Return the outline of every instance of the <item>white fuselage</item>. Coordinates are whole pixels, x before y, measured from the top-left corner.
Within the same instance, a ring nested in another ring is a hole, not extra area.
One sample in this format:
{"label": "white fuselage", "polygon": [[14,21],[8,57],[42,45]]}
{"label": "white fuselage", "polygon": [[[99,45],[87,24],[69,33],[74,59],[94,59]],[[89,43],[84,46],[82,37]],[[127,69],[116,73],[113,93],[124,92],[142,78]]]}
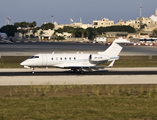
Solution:
{"label": "white fuselage", "polygon": [[128,43],[130,42],[125,39],[116,39],[108,49],[102,52],[98,52],[98,54],[85,54],[81,53],[71,54],[57,54],[51,53],[53,54],[37,54],[22,62],[20,65],[24,66],[26,68],[33,67],[54,67],[65,68],[70,69],[74,71],[78,71],[76,70],[82,71],[82,69],[97,69],[98,67],[97,65],[108,62],[108,61],[112,61],[109,67],[113,66],[114,62],[119,59],[119,56],[118,56],[122,49],[122,47],[120,44]]}
{"label": "white fuselage", "polygon": [[96,54],[87,54],[80,53],[76,54],[37,54],[22,62],[21,65],[26,66],[32,67],[41,66],[49,67],[51,66],[63,68],[73,67],[76,66],[74,67],[79,67],[94,66],[105,62],[109,62],[107,61],[111,58],[109,56]]}

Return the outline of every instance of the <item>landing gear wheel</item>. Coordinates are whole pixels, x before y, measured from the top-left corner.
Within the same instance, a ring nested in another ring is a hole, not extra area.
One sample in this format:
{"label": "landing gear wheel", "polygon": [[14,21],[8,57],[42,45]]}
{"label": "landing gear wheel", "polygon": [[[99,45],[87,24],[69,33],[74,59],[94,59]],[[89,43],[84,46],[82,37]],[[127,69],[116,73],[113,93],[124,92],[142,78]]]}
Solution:
{"label": "landing gear wheel", "polygon": [[82,74],[85,72],[80,68],[79,67],[79,72]]}
{"label": "landing gear wheel", "polygon": [[32,74],[36,73],[34,71],[34,66],[32,69]]}
{"label": "landing gear wheel", "polygon": [[70,69],[75,73],[77,73],[79,71],[76,69]]}

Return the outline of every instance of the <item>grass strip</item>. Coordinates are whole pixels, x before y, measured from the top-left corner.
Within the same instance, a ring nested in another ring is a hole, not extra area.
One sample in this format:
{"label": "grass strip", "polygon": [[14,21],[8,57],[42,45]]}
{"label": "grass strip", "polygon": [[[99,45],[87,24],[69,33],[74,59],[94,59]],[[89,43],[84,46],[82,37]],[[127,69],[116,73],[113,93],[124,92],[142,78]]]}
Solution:
{"label": "grass strip", "polygon": [[32,85],[28,86],[6,86],[0,87],[0,119],[5,120],[19,119],[26,120],[24,119],[31,120],[63,120],[67,119],[74,120],[117,120],[130,120],[134,119],[139,120],[157,120],[157,113],[156,115],[157,108],[157,85],[53,85],[45,84],[47,85],[36,86]]}

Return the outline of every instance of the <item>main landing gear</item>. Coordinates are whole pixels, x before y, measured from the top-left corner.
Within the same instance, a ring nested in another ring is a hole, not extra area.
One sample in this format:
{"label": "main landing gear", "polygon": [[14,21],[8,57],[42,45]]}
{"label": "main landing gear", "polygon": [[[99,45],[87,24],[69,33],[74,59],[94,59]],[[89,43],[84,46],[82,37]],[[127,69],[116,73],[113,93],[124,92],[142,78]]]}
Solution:
{"label": "main landing gear", "polygon": [[74,69],[70,69],[75,73],[79,73],[83,74],[85,72],[80,68],[76,69],[78,68]]}

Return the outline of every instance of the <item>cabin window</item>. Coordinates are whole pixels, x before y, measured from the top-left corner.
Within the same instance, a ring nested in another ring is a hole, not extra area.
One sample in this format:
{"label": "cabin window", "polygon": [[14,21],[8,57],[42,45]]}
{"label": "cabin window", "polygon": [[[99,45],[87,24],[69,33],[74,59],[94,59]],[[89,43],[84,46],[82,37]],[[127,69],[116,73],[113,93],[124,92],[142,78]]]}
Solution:
{"label": "cabin window", "polygon": [[102,57],[98,57],[98,59],[102,59]]}
{"label": "cabin window", "polygon": [[65,59],[66,61],[66,56]]}
{"label": "cabin window", "polygon": [[53,60],[53,58],[50,59]]}
{"label": "cabin window", "polygon": [[71,60],[71,57],[69,57],[69,60]]}
{"label": "cabin window", "polygon": [[91,56],[90,54],[89,59],[92,59],[92,55]]}
{"label": "cabin window", "polygon": [[74,57],[74,60],[76,60],[76,57]]}
{"label": "cabin window", "polygon": [[58,58],[55,59],[58,60]]}
{"label": "cabin window", "polygon": [[59,59],[62,60],[62,58]]}

